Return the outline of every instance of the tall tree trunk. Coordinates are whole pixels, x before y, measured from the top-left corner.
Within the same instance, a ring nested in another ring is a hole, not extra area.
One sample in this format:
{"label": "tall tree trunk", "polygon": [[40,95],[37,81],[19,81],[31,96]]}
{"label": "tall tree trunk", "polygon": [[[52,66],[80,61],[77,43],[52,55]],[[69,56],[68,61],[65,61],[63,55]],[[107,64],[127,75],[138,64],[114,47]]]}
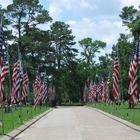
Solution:
{"label": "tall tree trunk", "polygon": [[56,87],[57,101],[58,105],[61,105],[62,100],[61,97],[61,91],[60,87],[61,87],[60,79],[60,75],[57,75],[56,78]]}

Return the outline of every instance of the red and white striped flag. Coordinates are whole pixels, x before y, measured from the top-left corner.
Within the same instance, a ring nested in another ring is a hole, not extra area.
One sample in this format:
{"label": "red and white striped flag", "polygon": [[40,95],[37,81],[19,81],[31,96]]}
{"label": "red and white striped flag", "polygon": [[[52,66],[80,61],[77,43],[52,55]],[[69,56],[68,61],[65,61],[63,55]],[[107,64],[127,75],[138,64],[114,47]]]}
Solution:
{"label": "red and white striped flag", "polygon": [[100,83],[97,87],[97,99],[98,101],[101,100],[102,87]]}
{"label": "red and white striped flag", "polygon": [[95,81],[94,82],[92,89],[92,94],[93,92],[92,96],[92,100],[94,100],[96,98],[97,92],[97,87]]}
{"label": "red and white striped flag", "polygon": [[47,78],[45,74],[43,83],[42,96],[42,103],[46,103],[45,102],[47,98]]}
{"label": "red and white striped flag", "polygon": [[93,85],[92,80],[90,80],[89,93],[89,102],[91,102],[92,104],[93,100]]}
{"label": "red and white striped flag", "polygon": [[[2,71],[2,51],[3,39],[3,35],[2,22],[0,25],[0,74]],[[2,86],[1,77],[1,73],[0,76],[0,108],[2,108],[2,100],[3,96],[2,91]]]}
{"label": "red and white striped flag", "polygon": [[22,87],[23,85],[22,90],[22,101],[25,100],[26,97],[28,92],[28,80],[29,82],[27,71],[25,72],[24,70],[24,74],[22,76]]}
{"label": "red and white striped flag", "polygon": [[55,98],[55,90],[51,84],[50,84],[48,93],[50,97],[50,100],[54,100]]}
{"label": "red and white striped flag", "polygon": [[105,102],[105,86],[104,79],[102,77],[101,90],[101,94],[102,102]]}
{"label": "red and white striped flag", "polygon": [[2,62],[2,51],[3,37],[2,22],[0,25],[0,109],[2,106],[2,102],[4,87],[5,77],[9,74],[9,70],[8,57],[8,52],[6,52],[6,55],[5,53],[4,58]]}
{"label": "red and white striped flag", "polygon": [[132,59],[130,66],[129,73],[129,77],[130,81],[128,93],[130,94],[130,98],[132,106],[134,107],[137,103],[138,99],[137,101],[138,98],[137,95],[138,97],[137,93],[137,89],[138,91],[137,86],[137,73],[138,69],[139,59],[138,60],[139,56],[139,42],[135,47],[135,48]]}
{"label": "red and white striped flag", "polygon": [[8,60],[7,51],[6,54],[4,57],[2,66],[1,77],[1,82],[2,94],[4,90],[4,86],[5,78],[9,73],[9,67]]}
{"label": "red and white striped flag", "polygon": [[110,79],[109,76],[106,84],[105,94],[106,96],[106,102],[109,103],[110,101],[109,89],[110,83]]}
{"label": "red and white striped flag", "polygon": [[118,53],[116,50],[116,54],[114,62],[113,73],[113,88],[112,93],[114,97],[114,99],[116,102],[119,98],[120,92],[119,77],[120,77],[119,72],[119,64]]}
{"label": "red and white striped flag", "polygon": [[35,80],[33,84],[34,98],[34,106],[35,108],[38,104],[39,106],[39,102],[41,98],[41,94],[42,86],[41,85],[40,72],[38,68],[38,73]]}
{"label": "red and white striped flag", "polygon": [[19,102],[19,96],[20,92],[19,94],[20,90],[20,66],[19,53],[17,52],[16,60],[14,65],[12,79],[12,85],[13,83],[12,87],[11,100],[12,105],[13,104],[17,102]]}

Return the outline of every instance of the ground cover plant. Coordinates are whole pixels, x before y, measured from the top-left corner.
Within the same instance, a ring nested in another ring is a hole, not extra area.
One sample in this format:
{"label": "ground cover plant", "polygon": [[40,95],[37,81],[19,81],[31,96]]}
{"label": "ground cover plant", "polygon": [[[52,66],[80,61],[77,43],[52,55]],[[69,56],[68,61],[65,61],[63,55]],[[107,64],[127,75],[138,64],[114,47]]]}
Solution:
{"label": "ground cover plant", "polygon": [[5,108],[0,111],[0,118],[1,118],[0,123],[1,127],[0,125],[0,137],[1,137],[7,134],[17,128],[29,121],[36,117],[37,116],[50,109],[50,107],[43,106],[34,108],[35,107],[28,105],[30,106],[14,107],[13,106],[12,110],[8,110],[8,112]]}
{"label": "ground cover plant", "polygon": [[132,108],[129,108],[129,106],[128,102],[124,103],[120,104],[122,105],[118,105],[114,103],[109,104],[107,103],[87,103],[86,106],[92,107],[103,111],[113,115],[115,116],[123,119],[139,126],[140,126],[140,105],[139,103],[136,107]]}

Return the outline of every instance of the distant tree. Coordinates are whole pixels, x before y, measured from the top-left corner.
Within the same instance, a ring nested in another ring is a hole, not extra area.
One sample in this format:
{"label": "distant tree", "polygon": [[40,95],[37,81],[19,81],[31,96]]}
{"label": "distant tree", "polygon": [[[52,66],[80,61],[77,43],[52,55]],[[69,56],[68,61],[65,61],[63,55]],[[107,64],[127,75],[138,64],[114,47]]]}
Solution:
{"label": "distant tree", "polygon": [[[39,4],[39,0],[23,0],[25,1],[17,0],[13,0],[13,3],[7,6],[5,16],[9,22],[10,24],[9,28],[12,27],[13,40],[13,44],[12,45],[14,49],[17,49],[18,46],[23,56],[26,57],[27,53],[31,53],[32,51],[31,52],[32,47],[34,51],[34,46],[39,47],[39,36],[37,39],[37,36],[41,34],[41,30],[37,27],[39,24],[45,24],[51,21],[52,19],[49,15],[48,11],[43,9],[43,6]],[[28,52],[25,51],[27,50]]]}
{"label": "distant tree", "polygon": [[122,19],[123,23],[127,28],[128,26],[128,28],[132,34],[132,37],[133,35],[135,41],[139,41],[138,40],[140,36],[140,25],[139,27],[140,23],[140,10],[135,9],[134,6],[125,6],[122,10],[120,15],[119,15]]}
{"label": "distant tree", "polygon": [[88,38],[90,37],[86,38],[85,38],[78,42],[81,47],[83,48],[83,52],[81,52],[81,56],[82,56],[84,61],[88,63],[88,64],[93,63],[93,58],[95,57],[95,53],[100,52],[100,49],[104,49],[106,45],[106,43],[99,40],[93,41],[92,38]]}
{"label": "distant tree", "polygon": [[125,100],[129,100],[129,96],[128,92],[129,84],[130,83],[128,77],[130,65],[131,61],[134,48],[133,41],[132,44],[129,40],[129,37],[128,36],[124,34],[120,34],[120,38],[118,40],[117,44],[113,46],[112,50],[113,49],[111,56],[113,59],[115,55],[115,52],[118,46],[119,63],[120,67],[119,65],[120,69],[120,83],[121,95],[121,99],[123,98]]}
{"label": "distant tree", "polygon": [[58,103],[61,104],[61,93],[62,85],[61,78],[65,72],[65,66],[71,65],[70,64],[73,60],[77,54],[78,50],[73,47],[76,43],[74,39],[75,39],[75,36],[72,35],[72,30],[71,30],[69,25],[63,22],[57,21],[50,26],[51,40],[51,47],[54,48],[55,52],[54,54],[55,60],[54,64],[56,68],[56,70],[54,74],[55,80],[55,86],[58,98]]}
{"label": "distant tree", "polygon": [[97,67],[98,69],[98,76],[100,73],[100,78],[103,78],[104,77],[106,81],[108,77],[111,72],[110,69],[111,71],[112,65],[112,61],[109,55],[110,54],[105,54],[105,56],[100,56],[99,59],[99,66]]}
{"label": "distant tree", "polygon": [[4,12],[6,12],[4,14],[5,18],[9,24],[8,28],[12,30],[12,34],[11,36],[12,40],[9,45],[10,47],[9,46],[10,61],[11,67],[13,67],[14,59],[15,59],[15,55],[14,55],[18,47],[21,53],[23,66],[27,67],[27,68],[29,75],[30,80],[32,81],[34,76],[33,75],[35,74],[37,66],[44,66],[44,59],[46,59],[47,50],[49,50],[49,42],[50,40],[48,31],[42,31],[39,27],[40,24],[47,24],[47,23],[52,21],[52,19],[49,15],[49,13],[47,10],[43,9],[43,6],[39,4],[39,0],[23,0],[25,1],[19,0],[13,0],[13,4],[8,5]]}

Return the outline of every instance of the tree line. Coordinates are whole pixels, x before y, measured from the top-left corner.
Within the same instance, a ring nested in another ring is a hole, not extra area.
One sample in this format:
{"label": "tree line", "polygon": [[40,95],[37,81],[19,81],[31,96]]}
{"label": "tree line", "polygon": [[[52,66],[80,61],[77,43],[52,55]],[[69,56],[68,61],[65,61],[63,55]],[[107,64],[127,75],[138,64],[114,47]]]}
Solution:
{"label": "tree line", "polygon": [[[95,40],[89,37],[81,39],[78,44],[83,50],[81,53],[81,58],[77,57],[79,52],[75,46],[76,44],[75,37],[72,33],[70,26],[64,22],[60,21],[53,22],[52,18],[49,14],[48,10],[44,9],[42,5],[40,5],[39,0],[13,0],[13,3],[9,5],[5,9],[1,7],[0,9],[1,17],[3,17],[4,43],[5,53],[8,46],[9,52],[9,61],[11,73],[13,68],[14,60],[16,55],[16,51],[19,47],[21,53],[23,66],[26,67],[29,77],[29,87],[30,85],[29,91],[32,92],[32,82],[34,79],[38,66],[40,67],[40,71],[46,73],[48,77],[48,83],[52,83],[54,85],[58,102],[61,105],[62,100],[68,98],[74,101],[83,100],[83,93],[85,82],[88,78],[92,79],[96,79],[97,84],[99,84],[103,76],[106,80],[110,72],[110,78],[111,78],[113,66],[113,62],[115,55],[116,48],[118,47],[119,58],[120,68],[120,76],[121,94],[123,94],[124,101],[129,99],[128,90],[129,83],[128,76],[129,68],[132,55],[134,49],[135,43],[139,41],[140,29],[140,14],[139,10],[134,8],[134,6],[128,6],[124,7],[118,16],[120,16],[122,20],[123,25],[126,26],[129,31],[129,34],[123,34],[121,33],[119,38],[117,39],[117,43],[112,46],[112,53],[104,56],[99,57],[99,62],[95,62],[96,53],[105,48],[107,44],[100,40]],[[49,30],[43,30],[39,27],[40,25],[44,26],[48,24],[48,23],[52,23]],[[5,92],[9,92],[8,79],[7,80],[5,88]],[[112,91],[112,87],[110,87],[110,95]],[[139,80],[139,71],[138,73],[138,82]]]}

